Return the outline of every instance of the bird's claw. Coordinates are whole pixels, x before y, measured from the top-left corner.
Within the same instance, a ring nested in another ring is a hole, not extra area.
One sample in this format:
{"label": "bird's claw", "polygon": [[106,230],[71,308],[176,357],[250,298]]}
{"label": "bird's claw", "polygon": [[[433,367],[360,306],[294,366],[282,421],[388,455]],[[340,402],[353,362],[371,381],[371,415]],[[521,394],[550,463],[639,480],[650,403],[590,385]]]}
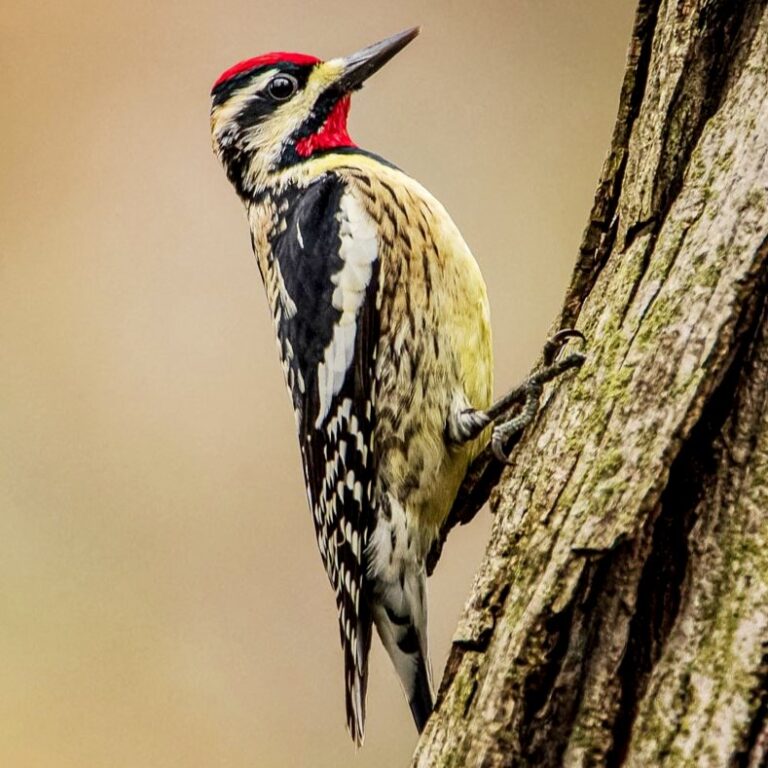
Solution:
{"label": "bird's claw", "polygon": [[509,456],[504,449],[512,437],[522,432],[533,420],[537,413],[544,383],[551,381],[572,368],[580,368],[587,357],[581,352],[573,352],[561,360],[555,361],[559,352],[571,339],[577,339],[585,345],[586,339],[583,333],[575,329],[566,328],[559,331],[546,342],[543,352],[543,367],[534,372],[519,389],[525,392],[525,401],[521,412],[512,418],[496,424],[493,429],[491,443],[492,453],[497,460],[505,464],[511,464]]}
{"label": "bird's claw", "polygon": [[586,338],[582,332],[573,328],[566,328],[558,331],[552,337],[548,339],[544,346],[543,353],[544,365],[547,366],[552,364],[560,350],[572,339],[577,339],[586,345]]}
{"label": "bird's claw", "polygon": [[510,456],[505,453],[504,446],[510,436],[504,434],[505,430],[502,429],[502,425],[493,428],[491,443],[492,452],[497,461],[506,465],[511,465],[512,463]]}
{"label": "bird's claw", "polygon": [[[453,443],[462,444],[477,437],[489,424],[494,423],[490,447],[493,456],[502,463],[510,463],[505,449],[511,449],[511,440],[525,429],[536,416],[544,385],[571,369],[580,367],[586,359],[582,351],[575,351],[558,359],[558,354],[568,341],[575,338],[585,343],[585,337],[580,331],[573,329],[561,329],[546,342],[543,353],[543,365],[532,373],[522,384],[512,390],[486,410],[482,411],[469,408],[459,414],[447,433]],[[523,406],[515,415],[510,415],[519,403]]]}

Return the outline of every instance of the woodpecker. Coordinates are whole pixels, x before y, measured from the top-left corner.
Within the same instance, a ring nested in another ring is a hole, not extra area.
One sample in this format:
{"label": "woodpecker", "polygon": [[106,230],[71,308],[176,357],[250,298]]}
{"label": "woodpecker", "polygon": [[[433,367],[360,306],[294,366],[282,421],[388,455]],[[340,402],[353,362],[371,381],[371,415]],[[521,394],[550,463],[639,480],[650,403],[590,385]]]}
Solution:
{"label": "woodpecker", "polygon": [[307,493],[320,553],[336,598],[345,672],[347,726],[359,745],[364,737],[368,660],[373,624],[396,669],[419,732],[434,707],[427,637],[426,558],[451,507],[471,461],[486,444],[492,428],[495,449],[522,424],[521,418],[504,420],[509,398],[492,407],[493,367],[489,303],[479,267],[446,209],[420,184],[390,162],[353,144],[346,127],[351,93],[419,34],[415,27],[345,57],[322,61],[310,55],[279,52],[248,59],[223,72],[212,88],[211,124],[213,147],[246,210],[253,247],[268,298],[285,379],[295,414]]}

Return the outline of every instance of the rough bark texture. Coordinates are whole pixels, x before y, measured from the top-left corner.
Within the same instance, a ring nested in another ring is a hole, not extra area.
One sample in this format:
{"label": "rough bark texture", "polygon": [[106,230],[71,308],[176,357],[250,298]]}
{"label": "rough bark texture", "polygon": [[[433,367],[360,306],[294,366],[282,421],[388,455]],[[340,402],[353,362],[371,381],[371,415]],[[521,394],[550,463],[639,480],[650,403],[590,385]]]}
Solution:
{"label": "rough bark texture", "polygon": [[584,368],[548,388],[541,413],[518,446],[491,500],[496,516],[490,543],[457,632],[434,714],[418,745],[413,766],[768,766],[768,62],[768,0],[642,0],[637,13],[616,127],[559,327],[574,325],[589,338]]}

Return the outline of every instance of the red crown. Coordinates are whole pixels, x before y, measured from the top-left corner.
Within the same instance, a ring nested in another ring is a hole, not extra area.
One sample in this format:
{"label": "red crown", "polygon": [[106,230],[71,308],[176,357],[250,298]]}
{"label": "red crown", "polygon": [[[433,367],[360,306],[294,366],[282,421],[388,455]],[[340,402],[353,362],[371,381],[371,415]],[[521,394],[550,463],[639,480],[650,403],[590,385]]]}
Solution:
{"label": "red crown", "polygon": [[213,85],[213,90],[221,84],[242,73],[255,68],[278,64],[278,63],[285,62],[301,65],[317,64],[320,60],[316,57],[304,54],[284,52],[274,52],[242,61],[231,67],[222,73]]}

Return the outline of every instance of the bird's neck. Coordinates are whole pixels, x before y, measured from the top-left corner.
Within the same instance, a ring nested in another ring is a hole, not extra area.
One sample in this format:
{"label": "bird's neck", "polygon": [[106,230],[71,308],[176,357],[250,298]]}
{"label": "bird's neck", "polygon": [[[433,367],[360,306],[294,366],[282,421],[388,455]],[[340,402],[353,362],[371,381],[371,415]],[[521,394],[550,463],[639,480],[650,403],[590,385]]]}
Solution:
{"label": "bird's neck", "polygon": [[261,196],[264,191],[275,186],[293,182],[308,183],[315,174],[317,161],[337,151],[341,153],[359,151],[348,132],[347,122],[350,106],[350,96],[344,96],[334,103],[323,118],[322,111],[304,124],[289,138],[269,146],[250,141],[249,133],[241,134],[221,149],[220,154],[230,180],[242,198],[249,199]]}
{"label": "bird's neck", "polygon": [[326,118],[317,129],[297,140],[295,144],[295,152],[302,158],[308,158],[318,151],[346,147],[356,147],[350,137],[347,128],[347,123],[350,107],[350,96],[344,96],[336,102]]}

